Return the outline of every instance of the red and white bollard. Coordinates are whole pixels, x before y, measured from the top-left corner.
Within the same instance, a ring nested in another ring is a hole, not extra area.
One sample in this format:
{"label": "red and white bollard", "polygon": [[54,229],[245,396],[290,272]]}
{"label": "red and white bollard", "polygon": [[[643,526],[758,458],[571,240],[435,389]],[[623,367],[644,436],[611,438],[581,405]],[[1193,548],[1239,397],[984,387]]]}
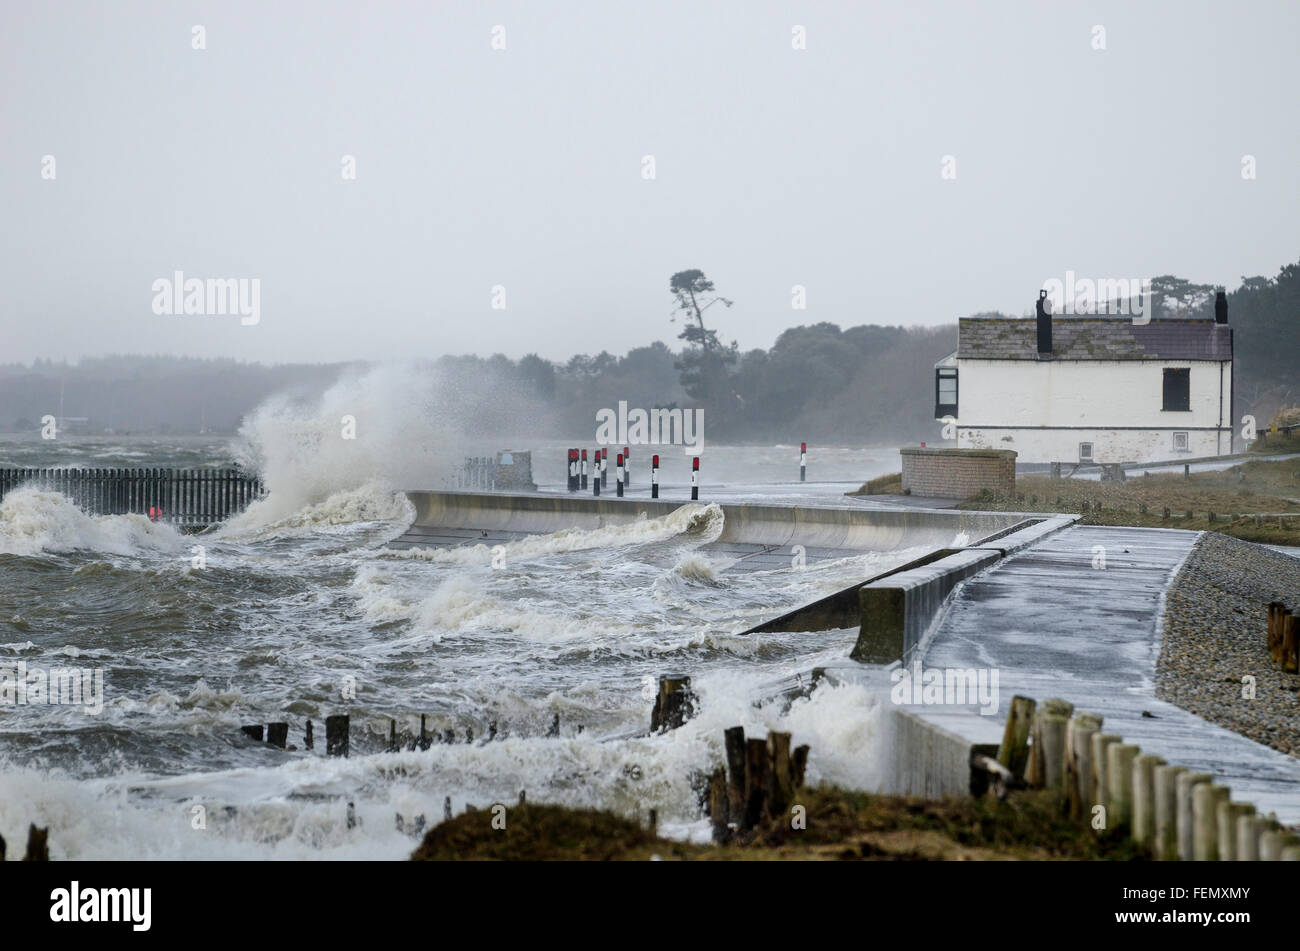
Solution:
{"label": "red and white bollard", "polygon": [[601,494],[602,477],[601,472],[601,449],[598,447],[594,449],[591,483],[593,488],[593,495],[597,497]]}
{"label": "red and white bollard", "polygon": [[622,453],[616,454],[616,480],[617,478],[616,493],[617,497],[623,497],[624,493],[624,457]]}
{"label": "red and white bollard", "polygon": [[584,490],[588,487],[588,456],[586,448],[581,450],[581,473],[580,477],[581,481],[580,488]]}
{"label": "red and white bollard", "polygon": [[651,499],[657,499],[659,495],[659,481],[658,477],[659,459],[659,455],[652,455],[651,486]]}
{"label": "red and white bollard", "polygon": [[624,480],[625,484],[630,485],[630,475],[631,471],[630,454],[630,448],[625,446],[623,450],[624,463],[625,467],[624,476]]}
{"label": "red and white bollard", "polygon": [[806,443],[801,442],[800,459],[800,481],[802,482],[806,481],[806,466],[807,454]]}
{"label": "red and white bollard", "polygon": [[602,481],[607,487],[608,479],[608,451],[607,447],[602,447],[600,451],[601,457],[601,465]]}
{"label": "red and white bollard", "polygon": [[571,448],[568,451],[568,479],[567,483],[568,491],[576,491],[578,487],[578,450]]}
{"label": "red and white bollard", "polygon": [[691,480],[691,500],[698,500],[699,496],[698,475],[700,462],[699,457],[693,457]]}

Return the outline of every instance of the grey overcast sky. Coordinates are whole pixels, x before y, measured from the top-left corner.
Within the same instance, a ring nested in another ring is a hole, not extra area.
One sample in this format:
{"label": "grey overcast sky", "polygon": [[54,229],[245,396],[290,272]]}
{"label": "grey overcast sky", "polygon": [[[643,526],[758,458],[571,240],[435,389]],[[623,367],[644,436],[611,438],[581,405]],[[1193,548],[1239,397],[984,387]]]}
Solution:
{"label": "grey overcast sky", "polygon": [[[534,352],[550,359],[674,340],[668,281],[673,271],[698,266],[736,306],[710,311],[724,339],[767,347],[785,327],[808,322],[936,324],[988,308],[1024,313],[1047,278],[1179,276],[1229,285],[1300,259],[1300,2],[1132,2],[618,2],[34,2],[5,0],[0,10],[0,362],[138,352],[288,361]],[[179,269],[188,277],[260,279],[260,323],[246,327],[234,316],[157,316],[151,284]],[[807,310],[792,309],[792,285],[806,286]],[[492,309],[494,284],[505,287],[505,310]],[[1256,179],[1242,178],[1244,155],[1255,156]],[[342,177],[345,155],[355,156],[356,180]],[[955,180],[941,177],[944,155],[955,159]],[[654,156],[654,179],[643,177],[643,156]],[[194,26],[203,26],[206,49],[194,49]]]}

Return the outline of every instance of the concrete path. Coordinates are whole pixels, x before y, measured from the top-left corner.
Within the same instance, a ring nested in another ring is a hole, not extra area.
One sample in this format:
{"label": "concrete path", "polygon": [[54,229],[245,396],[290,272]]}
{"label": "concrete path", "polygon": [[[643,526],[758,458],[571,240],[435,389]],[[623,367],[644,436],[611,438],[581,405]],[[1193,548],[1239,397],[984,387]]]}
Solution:
{"label": "concrete path", "polygon": [[[1126,476],[1131,478],[1136,477],[1147,471],[1157,474],[1164,474],[1181,472],[1186,464],[1192,473],[1223,471],[1245,462],[1256,461],[1278,462],[1297,458],[1300,454],[1288,454],[1270,455],[1254,453],[1220,457],[1198,461],[1170,461],[1158,463],[1134,463],[1124,465]],[[1089,468],[1075,473],[1071,478],[1095,481],[1100,480],[1101,472],[1100,468]],[[1042,472],[1036,472],[1032,474],[1045,474]]]}
{"label": "concrete path", "polygon": [[912,711],[973,742],[998,743],[1010,697],[1017,693],[1040,701],[1057,696],[1104,717],[1103,729],[1171,763],[1210,773],[1231,789],[1232,800],[1253,803],[1264,814],[1274,810],[1283,823],[1300,823],[1300,762],[1155,698],[1154,685],[1165,591],[1199,533],[1175,530],[1090,526],[1075,526],[1050,537],[965,583],[936,629],[923,662],[925,668],[989,668],[999,670],[1000,709],[998,716],[982,717],[970,708],[911,707]]}

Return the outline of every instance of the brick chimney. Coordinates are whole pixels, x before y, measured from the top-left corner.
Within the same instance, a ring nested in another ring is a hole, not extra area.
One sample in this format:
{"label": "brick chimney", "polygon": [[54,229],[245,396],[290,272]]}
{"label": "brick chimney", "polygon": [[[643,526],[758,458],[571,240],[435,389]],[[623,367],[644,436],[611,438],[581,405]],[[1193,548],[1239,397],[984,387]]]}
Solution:
{"label": "brick chimney", "polygon": [[1228,308],[1225,291],[1219,291],[1216,293],[1215,306],[1215,320],[1216,324],[1228,324]]}

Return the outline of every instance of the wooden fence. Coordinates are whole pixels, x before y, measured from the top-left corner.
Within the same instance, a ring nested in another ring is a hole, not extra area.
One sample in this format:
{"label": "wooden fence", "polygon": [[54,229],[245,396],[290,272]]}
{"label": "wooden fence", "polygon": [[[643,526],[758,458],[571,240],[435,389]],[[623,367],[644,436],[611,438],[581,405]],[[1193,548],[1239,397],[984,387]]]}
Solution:
{"label": "wooden fence", "polygon": [[1300,837],[1284,828],[1273,815],[1261,816],[1253,805],[1232,800],[1229,787],[1215,783],[1213,775],[1170,764],[1158,756],[1143,754],[1138,746],[1124,743],[1121,735],[1101,733],[1103,719],[1100,715],[1075,711],[1072,704],[1054,697],[1039,705],[1032,699],[1016,695],[1012,701],[1000,747],[975,748],[971,757],[973,793],[993,788],[1000,796],[1015,785],[1060,790],[1068,817],[1101,833],[1128,835],[1161,860],[1300,860]]}
{"label": "wooden fence", "polygon": [[9,491],[26,486],[62,493],[86,513],[93,515],[141,514],[157,520],[184,526],[202,526],[219,522],[236,514],[266,493],[262,481],[237,469],[33,468],[0,468],[0,501]]}

